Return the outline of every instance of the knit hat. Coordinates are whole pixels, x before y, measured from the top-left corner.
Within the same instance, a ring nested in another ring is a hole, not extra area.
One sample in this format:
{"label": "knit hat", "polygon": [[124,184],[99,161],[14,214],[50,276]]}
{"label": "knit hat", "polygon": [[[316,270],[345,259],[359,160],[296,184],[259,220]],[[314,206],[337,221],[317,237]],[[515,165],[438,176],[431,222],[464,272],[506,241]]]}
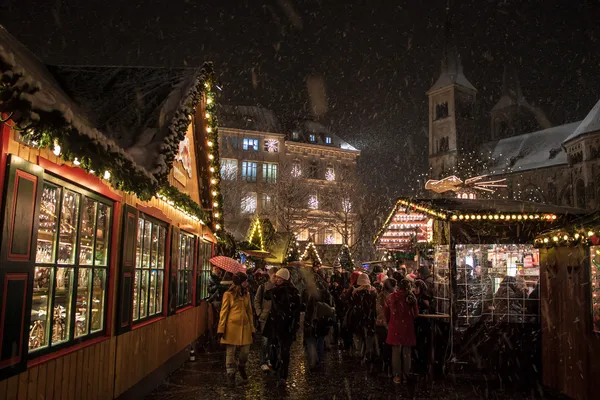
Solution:
{"label": "knit hat", "polygon": [[277,271],[276,276],[286,281],[288,281],[290,278],[290,273],[288,269],[286,268],[281,268],[281,269]]}
{"label": "knit hat", "polygon": [[362,273],[358,278],[357,282],[359,286],[371,285],[370,284],[370,280],[367,274]]}
{"label": "knit hat", "polygon": [[358,277],[363,274],[362,272],[358,271],[353,271],[350,277],[350,285],[352,285],[356,284]]}
{"label": "knit hat", "polygon": [[232,280],[233,284],[238,286],[240,285],[247,280],[247,276],[245,273],[241,272],[238,272],[233,275]]}
{"label": "knit hat", "polygon": [[388,279],[388,276],[384,273],[383,272],[377,275],[377,282],[381,284],[387,279]]}

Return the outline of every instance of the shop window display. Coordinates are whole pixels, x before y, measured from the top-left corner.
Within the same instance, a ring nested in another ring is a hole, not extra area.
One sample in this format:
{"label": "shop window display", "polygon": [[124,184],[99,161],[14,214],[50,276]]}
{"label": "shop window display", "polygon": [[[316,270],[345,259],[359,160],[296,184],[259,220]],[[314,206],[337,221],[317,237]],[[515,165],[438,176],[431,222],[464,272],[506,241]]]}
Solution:
{"label": "shop window display", "polygon": [[435,312],[438,314],[450,315],[450,261],[450,246],[446,245],[437,245],[435,249],[435,255],[433,272],[434,288],[433,292]]}
{"label": "shop window display", "polygon": [[590,259],[591,261],[590,266],[591,296],[592,318],[592,324],[593,332],[600,333],[600,246],[592,246],[590,249]]}
{"label": "shop window display", "polygon": [[133,313],[133,320],[138,321],[150,317],[161,314],[163,310],[164,274],[167,230],[166,225],[153,220],[143,215],[138,219],[137,241],[136,246],[136,266],[134,286]]}
{"label": "shop window display", "polygon": [[212,255],[212,244],[205,242],[201,242],[199,248],[199,265],[201,269],[199,278],[200,282],[198,290],[199,290],[199,300],[204,299],[208,297],[208,284],[210,276],[211,270],[211,265],[209,261]]}
{"label": "shop window display", "polygon": [[51,347],[101,331],[104,327],[104,316],[110,228],[110,221],[112,214],[112,206],[103,202],[101,198],[88,193],[52,180],[44,183],[41,199],[34,274],[31,323],[29,333],[29,351],[32,352]]}
{"label": "shop window display", "polygon": [[177,302],[178,308],[192,304],[192,296],[193,294],[192,287],[194,283],[193,277],[194,257],[194,237],[182,231],[180,235],[179,252],[179,267],[177,273],[178,291]]}
{"label": "shop window display", "polygon": [[530,245],[456,245],[456,264],[457,268],[456,285],[456,304],[458,321],[459,325],[472,325],[485,315],[497,322],[526,323],[537,321],[539,307],[539,292],[537,288],[539,280],[539,251]]}

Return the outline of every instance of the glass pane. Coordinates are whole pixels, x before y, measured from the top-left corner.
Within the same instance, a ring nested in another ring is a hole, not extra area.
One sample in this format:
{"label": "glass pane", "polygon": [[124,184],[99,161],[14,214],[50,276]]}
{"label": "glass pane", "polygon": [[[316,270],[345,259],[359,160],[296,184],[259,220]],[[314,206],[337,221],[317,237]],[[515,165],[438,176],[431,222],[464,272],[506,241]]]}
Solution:
{"label": "glass pane", "polygon": [[58,202],[60,194],[60,189],[54,186],[44,184],[41,200],[36,256],[36,262],[41,263],[53,263],[55,258],[55,247],[57,231],[58,213]]}
{"label": "glass pane", "polygon": [[142,267],[141,261],[142,253],[142,243],[144,224],[144,220],[140,218],[138,221],[137,237],[136,248],[136,265],[137,269]]}
{"label": "glass pane", "polygon": [[156,313],[162,313],[163,297],[164,283],[163,276],[164,272],[160,270],[157,273],[156,281],[157,281],[156,303]]}
{"label": "glass pane", "polygon": [[144,318],[148,315],[147,312],[148,307],[147,300],[148,292],[148,288],[149,270],[141,270],[140,297],[140,318]]}
{"label": "glass pane", "polygon": [[58,264],[74,264],[75,258],[75,245],[76,241],[79,212],[79,207],[80,195],[68,190],[64,190],[62,202],[60,226]]}
{"label": "glass pane", "polygon": [[142,267],[144,268],[150,268],[150,257],[151,237],[152,223],[146,220],[144,223],[144,233],[143,244]]}
{"label": "glass pane", "polygon": [[98,203],[97,212],[96,238],[95,255],[95,265],[102,266],[108,265],[108,248],[109,246],[111,207],[102,203]]}
{"label": "glass pane", "polygon": [[134,287],[133,302],[133,319],[134,321],[139,319],[139,303],[138,298],[139,298],[140,276],[140,270],[136,270],[135,273]]}
{"label": "glass pane", "polygon": [[95,332],[103,329],[104,309],[104,299],[106,288],[106,271],[103,269],[96,269],[93,271],[92,294],[92,302],[91,306],[92,312],[91,319],[91,331]]}
{"label": "glass pane", "polygon": [[150,276],[149,297],[149,301],[148,305],[149,309],[148,315],[153,315],[156,311],[155,312],[156,306],[156,273],[158,273],[154,270],[152,270]]}
{"label": "glass pane", "polygon": [[53,318],[52,345],[66,341],[69,339],[71,308],[70,309],[73,289],[73,277],[74,273],[73,268],[56,268],[56,275],[54,295]]}
{"label": "glass pane", "polygon": [[84,197],[83,202],[83,206],[80,237],[80,246],[79,265],[92,265],[93,259],[94,240],[96,216],[96,202],[88,197]]}
{"label": "glass pane", "polygon": [[50,314],[49,312],[49,303],[51,296],[50,290],[52,275],[52,268],[44,267],[36,267],[34,275],[33,292],[31,317],[31,321],[29,333],[29,349],[30,351],[48,346],[49,340]]}
{"label": "glass pane", "polygon": [[161,226],[160,228],[160,232],[158,248],[158,265],[157,267],[162,269],[164,268],[165,258],[165,253],[166,249],[165,246],[166,232],[166,228],[165,228]]}
{"label": "glass pane", "polygon": [[159,234],[159,227],[157,224],[153,224],[152,230],[151,241],[151,265],[150,267],[155,269],[157,264],[158,246],[159,242],[158,238]]}
{"label": "glass pane", "polygon": [[79,337],[88,334],[88,326],[90,305],[89,303],[91,291],[90,289],[92,273],[92,268],[80,268],[78,275],[78,283],[75,316],[75,337]]}
{"label": "glass pane", "polygon": [[181,270],[185,269],[185,240],[186,236],[182,234],[180,236],[180,247],[179,249],[180,253],[179,269]]}

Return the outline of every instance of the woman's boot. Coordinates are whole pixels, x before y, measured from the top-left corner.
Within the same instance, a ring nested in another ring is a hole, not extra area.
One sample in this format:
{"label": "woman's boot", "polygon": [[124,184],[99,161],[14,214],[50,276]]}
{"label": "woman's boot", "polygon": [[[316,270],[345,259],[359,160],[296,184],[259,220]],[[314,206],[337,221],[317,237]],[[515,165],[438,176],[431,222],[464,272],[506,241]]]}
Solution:
{"label": "woman's boot", "polygon": [[228,373],[227,376],[227,383],[229,387],[235,387],[235,373]]}
{"label": "woman's boot", "polygon": [[245,366],[240,365],[239,367],[238,365],[238,370],[240,374],[240,376],[244,382],[247,382],[248,378],[246,371]]}

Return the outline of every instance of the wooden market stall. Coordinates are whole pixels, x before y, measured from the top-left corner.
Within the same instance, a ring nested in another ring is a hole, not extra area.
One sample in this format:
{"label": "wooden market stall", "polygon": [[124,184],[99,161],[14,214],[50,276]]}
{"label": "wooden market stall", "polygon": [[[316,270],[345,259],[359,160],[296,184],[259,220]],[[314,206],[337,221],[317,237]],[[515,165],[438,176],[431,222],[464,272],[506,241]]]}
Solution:
{"label": "wooden market stall", "polygon": [[0,26],[0,112],[2,116],[0,166],[2,223],[0,257],[0,398],[97,399],[138,398],[186,359],[190,344],[205,332],[213,317],[204,299],[207,295],[208,262],[222,224],[217,128],[215,113],[214,77],[210,65],[195,69],[116,67],[46,66]]}
{"label": "wooden market stall", "polygon": [[[391,254],[398,251],[416,251],[410,246],[426,247],[433,251],[430,283],[434,298],[431,313],[448,317],[437,320],[439,324],[448,324],[449,343],[444,355],[446,360],[454,359],[454,366],[475,366],[477,370],[486,370],[495,374],[512,374],[501,368],[516,361],[501,340],[508,338],[514,341],[514,345],[533,346],[530,342],[538,330],[538,302],[536,298],[539,275],[539,252],[533,245],[534,238],[539,233],[583,215],[584,210],[509,200],[476,200],[453,198],[399,199],[376,238],[376,247]],[[522,361],[532,364],[530,359]]]}
{"label": "wooden market stall", "polygon": [[577,400],[597,399],[600,392],[600,382],[597,378],[600,374],[600,214],[596,213],[540,235],[535,243],[540,253],[541,283],[541,310],[543,385]]}

